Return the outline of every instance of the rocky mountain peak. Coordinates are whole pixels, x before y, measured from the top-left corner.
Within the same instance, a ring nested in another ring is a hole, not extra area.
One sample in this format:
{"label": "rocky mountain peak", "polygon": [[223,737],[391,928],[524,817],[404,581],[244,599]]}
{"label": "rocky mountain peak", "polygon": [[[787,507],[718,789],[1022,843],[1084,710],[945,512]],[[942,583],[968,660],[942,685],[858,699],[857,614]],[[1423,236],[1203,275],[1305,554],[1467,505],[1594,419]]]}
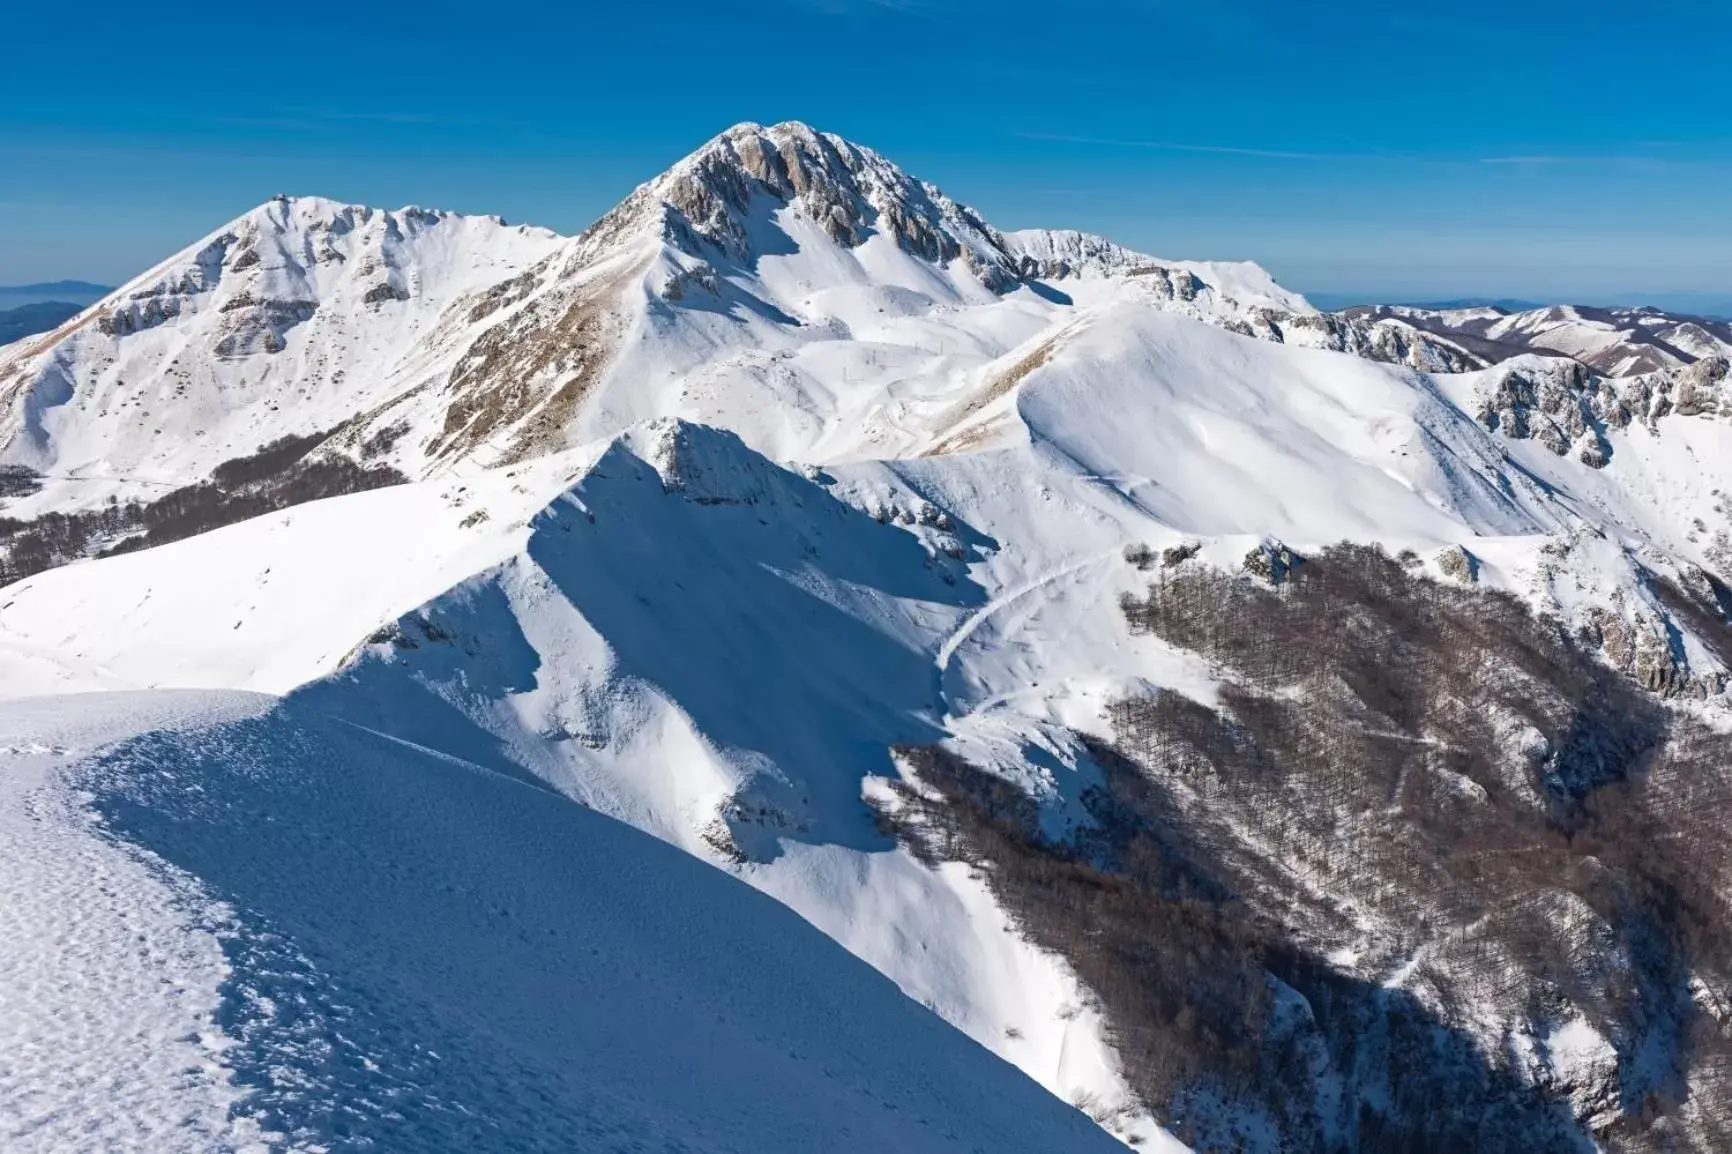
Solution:
{"label": "rocky mountain peak", "polygon": [[797,120],[766,126],[748,121],[727,129],[635,191],[581,236],[564,259],[564,275],[581,277],[596,266],[645,244],[661,244],[702,263],[753,266],[761,256],[791,252],[804,244],[789,231],[789,215],[813,225],[831,243],[852,250],[882,236],[913,257],[939,267],[959,264],[990,292],[1004,294],[1030,282],[1103,277],[1133,277],[1157,299],[1181,307],[1205,294],[1232,313],[1263,307],[1284,315],[1316,312],[1302,297],[1277,285],[1266,271],[1251,263],[1163,261],[1092,234],[1061,228],[1000,232],[976,210],[909,173],[874,150]]}
{"label": "rocky mountain peak", "polygon": [[904,251],[933,263],[946,264],[960,257],[990,289],[1001,292],[1017,284],[1017,262],[1002,236],[973,210],[907,173],[875,151],[795,120],[768,126],[744,122],[726,130],[637,190],[584,234],[580,247],[586,256],[647,232],[693,256],[718,256],[727,261],[750,262],[772,241],[767,231],[772,215],[787,208],[813,223],[835,243],[853,249],[879,233],[891,236]]}

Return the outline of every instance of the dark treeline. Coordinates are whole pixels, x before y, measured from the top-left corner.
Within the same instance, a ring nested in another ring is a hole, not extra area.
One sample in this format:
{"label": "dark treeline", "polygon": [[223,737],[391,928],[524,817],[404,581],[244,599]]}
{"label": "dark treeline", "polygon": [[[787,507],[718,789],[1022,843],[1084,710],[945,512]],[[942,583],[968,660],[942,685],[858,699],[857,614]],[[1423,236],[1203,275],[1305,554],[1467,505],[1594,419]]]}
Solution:
{"label": "dark treeline", "polygon": [[[974,862],[1033,940],[1066,956],[1105,1009],[1132,1087],[1200,1149],[1236,1149],[1230,1118],[1258,1118],[1291,1151],[1582,1150],[1590,1135],[1612,1150],[1732,1150],[1732,1043],[1732,857],[1723,828],[1732,808],[1732,742],[1662,705],[1508,596],[1430,582],[1374,549],[1342,545],[1297,565],[1278,587],[1196,565],[1180,565],[1122,607],[1133,629],[1208,656],[1223,672],[1219,711],[1165,691],[1114,705],[1112,742],[1088,742],[1101,780],[1084,796],[1096,827],[1059,845],[1041,839],[1029,800],[1013,787],[935,747],[900,751],[910,774],[880,820],[924,855]],[[1534,1082],[1514,1052],[1579,1017],[1609,1040],[1616,1054],[1568,1084]]]}
{"label": "dark treeline", "polygon": [[116,502],[97,509],[68,513],[51,512],[29,520],[0,517],[0,585],[85,557],[113,555],[167,543],[312,500],[404,483],[408,478],[390,465],[365,466],[341,455],[311,456],[329,434],[280,438],[247,457],[230,459],[215,467],[209,480],[175,489],[151,501]]}

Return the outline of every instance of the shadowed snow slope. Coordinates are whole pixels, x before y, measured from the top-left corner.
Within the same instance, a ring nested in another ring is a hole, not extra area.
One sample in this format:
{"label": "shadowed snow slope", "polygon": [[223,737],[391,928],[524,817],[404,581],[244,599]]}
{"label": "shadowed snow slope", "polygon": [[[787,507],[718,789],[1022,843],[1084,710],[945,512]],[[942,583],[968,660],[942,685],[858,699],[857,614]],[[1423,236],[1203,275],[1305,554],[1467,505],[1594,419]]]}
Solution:
{"label": "shadowed snow slope", "polygon": [[[251,1142],[292,1149],[806,1151],[818,1148],[923,1151],[1106,1149],[1113,1143],[1084,1117],[952,1030],[781,907],[687,855],[535,786],[258,697],[177,694],[44,699],[6,707],[2,806],[8,920],[68,925],[62,933],[9,933],[0,1032],[9,1042],[0,1065],[0,1142],[9,1152],[90,1146],[157,1151],[238,1149]],[[91,1018],[110,1004],[106,1033]]]}
{"label": "shadowed snow slope", "polygon": [[779,468],[722,430],[655,421],[594,452],[552,457],[456,482],[428,482],[307,505],[160,549],[52,571],[0,596],[4,685],[15,694],[51,684],[70,689],[178,684],[292,690],[299,706],[538,782],[723,865],[785,902],[972,1035],[1060,1094],[1112,1112],[1120,1132],[1160,1138],[1153,1123],[1129,1108],[1096,1014],[1063,964],[1023,943],[970,870],[923,868],[877,831],[862,797],[872,779],[894,773],[889,746],[944,737],[939,647],[986,599],[966,563],[989,543],[900,488],[907,517],[862,509],[854,489],[894,484],[879,467],[862,467],[855,482]]}

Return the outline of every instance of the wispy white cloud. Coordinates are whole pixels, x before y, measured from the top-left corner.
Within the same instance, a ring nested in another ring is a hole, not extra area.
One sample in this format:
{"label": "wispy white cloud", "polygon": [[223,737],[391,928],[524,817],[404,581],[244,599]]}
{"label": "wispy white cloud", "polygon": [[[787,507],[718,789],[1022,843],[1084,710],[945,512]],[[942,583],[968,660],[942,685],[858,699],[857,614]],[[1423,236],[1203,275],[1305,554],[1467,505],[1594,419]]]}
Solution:
{"label": "wispy white cloud", "polygon": [[216,118],[218,123],[309,132],[325,131],[342,124],[376,124],[402,126],[449,127],[514,127],[513,123],[494,119],[469,116],[393,110],[343,109],[312,107],[279,106],[257,115],[229,115]]}
{"label": "wispy white cloud", "polygon": [[1674,162],[1667,159],[1640,155],[1581,155],[1559,154],[1519,154],[1515,155],[1479,157],[1477,162],[1489,165],[1522,166],[1623,165],[1668,165]]}
{"label": "wispy white cloud", "polygon": [[[1111,147],[1299,161],[1379,161],[1432,166],[1488,165],[1509,167],[1592,166],[1670,167],[1691,163],[1714,163],[1711,156],[1663,156],[1636,153],[1590,155],[1540,152],[1502,155],[1415,156],[1356,140],[1345,141],[1353,146],[1353,151],[1323,151],[1142,139],[1099,137],[1075,134],[1020,132],[1015,135],[1024,139]],[[1630,147],[1643,147],[1641,141]]]}
{"label": "wispy white cloud", "polygon": [[1025,139],[1116,147],[1195,153],[1231,155],[1275,159],[1304,160],[1332,160],[1357,158],[1352,154],[1336,153],[1149,140],[1106,138],[1077,135],[1021,132],[1016,135]]}

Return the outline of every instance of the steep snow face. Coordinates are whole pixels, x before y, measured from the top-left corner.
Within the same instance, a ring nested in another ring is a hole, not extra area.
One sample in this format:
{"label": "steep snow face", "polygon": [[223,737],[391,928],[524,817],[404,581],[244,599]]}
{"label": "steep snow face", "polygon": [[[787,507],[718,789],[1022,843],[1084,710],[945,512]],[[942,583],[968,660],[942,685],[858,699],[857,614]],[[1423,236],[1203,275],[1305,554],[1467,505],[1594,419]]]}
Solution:
{"label": "steep snow face", "polygon": [[1115,1144],[1084,1117],[949,1028],[785,909],[688,856],[533,784],[255,696],[181,693],[40,699],[0,710],[0,860],[6,865],[0,1000],[0,1144],[19,1153],[91,1147],[129,1151],[661,1149],[803,1151],[836,1145],[886,1151],[1109,1150]]}
{"label": "steep snow face", "polygon": [[1174,530],[1207,535],[1273,533],[1294,540],[1319,541],[1415,535],[1443,539],[1466,529],[1477,534],[1543,533],[1558,528],[1561,512],[1538,486],[1506,475],[1503,451],[1492,436],[1436,390],[1430,378],[1332,354],[1248,341],[1172,316],[1124,303],[1095,311],[1055,342],[1013,395],[950,432],[951,437],[985,443],[1017,432],[1066,457]]}
{"label": "steep snow face", "polygon": [[[50,333],[13,345],[0,358],[0,460],[47,475],[42,503],[62,508],[157,495],[163,488],[198,480],[223,461],[247,455],[281,437],[331,431],[380,404],[452,355],[437,319],[455,299],[517,273],[554,249],[558,238],[544,230],[506,226],[498,220],[410,208],[388,213],[314,198],[280,198],[248,213],[145,274]],[[9,512],[28,515],[33,505],[27,500]]]}
{"label": "steep snow face", "polygon": [[[480,461],[493,462],[614,435],[640,421],[665,416],[725,424],[774,457],[834,460],[906,453],[921,443],[930,417],[944,413],[992,363],[1101,299],[1128,292],[1148,304],[1279,340],[1278,317],[1320,323],[1313,310],[1254,266],[1161,262],[1077,233],[1001,234],[968,208],[859,145],[793,123],[730,129],[640,188],[549,263],[550,276],[500,287],[505,300],[527,300],[460,363],[451,385],[490,399],[435,452],[471,447]],[[1338,331],[1316,339],[1343,345]]]}

